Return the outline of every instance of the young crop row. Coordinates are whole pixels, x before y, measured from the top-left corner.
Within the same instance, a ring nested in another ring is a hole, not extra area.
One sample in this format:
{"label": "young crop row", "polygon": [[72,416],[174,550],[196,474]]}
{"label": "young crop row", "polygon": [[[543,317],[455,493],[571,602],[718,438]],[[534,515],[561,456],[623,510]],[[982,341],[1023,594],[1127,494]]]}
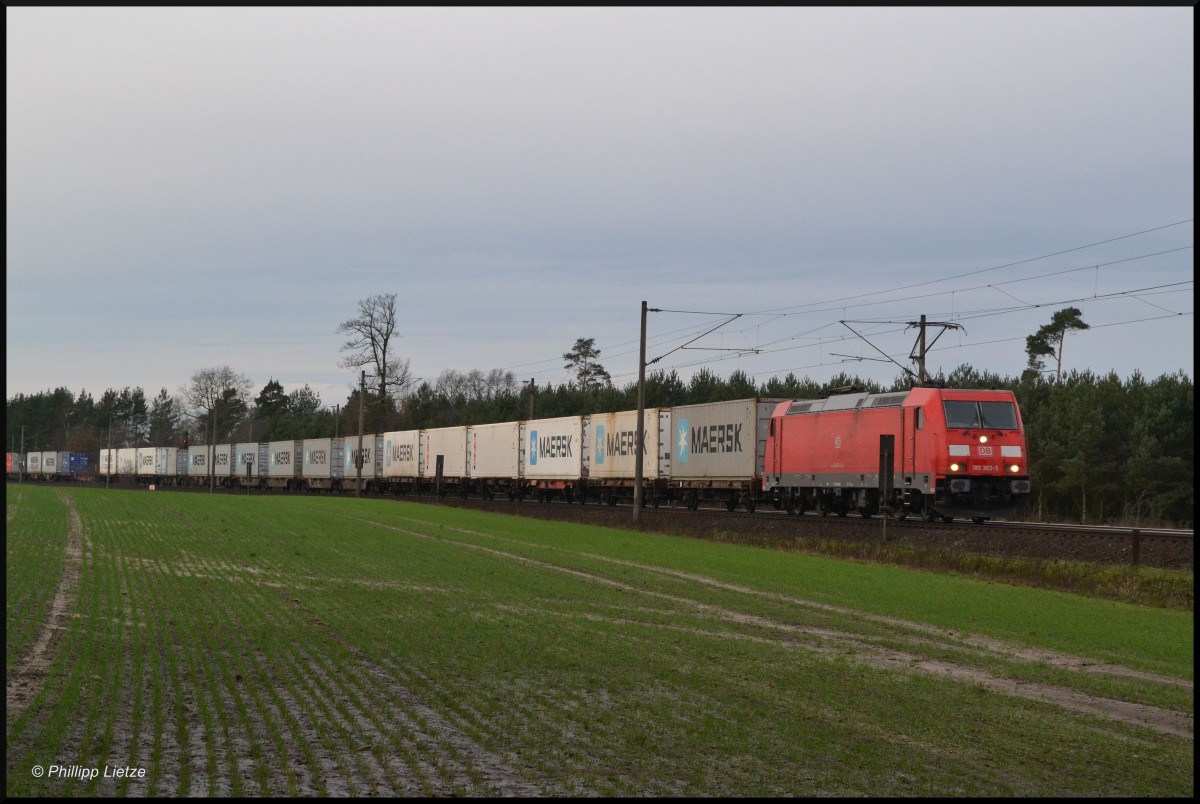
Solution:
{"label": "young crop row", "polygon": [[[1171,655],[1120,653],[1120,633],[1089,635],[1081,657],[995,638],[1009,624],[972,599],[954,603],[983,621],[977,634],[881,613],[923,596],[953,602],[954,593],[1019,601],[992,587],[732,546],[376,501],[38,489],[15,495],[9,487],[9,549],[9,626],[27,634],[8,654],[10,693],[17,675],[35,690],[8,724],[8,794],[57,796],[564,795],[904,795],[1187,794],[1191,786],[1190,712],[1190,671]],[[144,769],[145,777],[59,778],[33,772],[50,765]],[[1166,642],[1183,638],[1182,612],[1148,612]],[[1049,624],[1077,616],[1060,597],[1045,596]],[[24,673],[30,646],[46,641],[43,674]],[[874,592],[871,607],[850,605],[858,587]],[[1108,653],[1133,667],[1108,668],[1099,654]],[[1119,700],[1109,716],[1097,717],[1095,707]]]}

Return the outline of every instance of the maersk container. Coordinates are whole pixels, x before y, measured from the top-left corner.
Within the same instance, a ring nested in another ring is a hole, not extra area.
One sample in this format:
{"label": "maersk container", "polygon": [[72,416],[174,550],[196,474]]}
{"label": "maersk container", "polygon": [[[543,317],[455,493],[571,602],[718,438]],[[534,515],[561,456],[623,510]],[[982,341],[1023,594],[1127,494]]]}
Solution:
{"label": "maersk container", "polygon": [[489,479],[514,480],[521,477],[521,433],[520,422],[506,422],[502,423],[470,426],[468,438],[469,465],[468,474],[473,479]]}
{"label": "maersk container", "polygon": [[464,425],[459,427],[435,428],[426,430],[425,435],[423,477],[427,480],[436,479],[437,459],[440,455],[443,459],[442,478],[461,478],[467,476],[467,429]]}
{"label": "maersk container", "polygon": [[[362,461],[362,479],[367,480],[379,479],[382,472],[382,466],[383,438],[382,434],[363,434]],[[349,480],[358,480],[358,466],[355,459],[359,448],[358,435],[343,438],[344,446],[343,477]]]}
{"label": "maersk container", "polygon": [[201,486],[210,475],[218,479],[226,479],[230,477],[231,471],[231,456],[232,448],[230,444],[219,444],[214,447],[206,444],[188,446],[188,465],[187,474],[193,484],[198,482]]}
{"label": "maersk container", "polygon": [[383,433],[383,453],[382,476],[384,480],[411,480],[422,476],[424,452],[423,447],[425,432],[420,430],[408,430]]}
{"label": "maersk container", "polygon": [[98,475],[102,477],[108,477],[117,475],[117,449],[102,448],[99,452],[99,456],[97,470]]}
{"label": "maersk container", "polygon": [[343,476],[343,438],[320,438],[316,439],[304,439],[303,450],[302,478],[317,487],[328,487],[335,481],[340,481]]}
{"label": "maersk container", "polygon": [[268,443],[268,462],[267,477],[273,480],[297,480],[301,477],[303,446],[303,442],[299,440],[283,440]]}
{"label": "maersk container", "polygon": [[643,437],[637,438],[637,410],[590,415],[591,451],[587,474],[590,480],[603,479],[631,480],[635,477],[638,443],[643,450],[643,480],[653,480],[665,476],[668,468],[669,448],[665,451],[662,445],[670,440],[669,414],[657,408],[646,408],[643,412]]}
{"label": "maersk container", "polygon": [[214,476],[218,478],[230,478],[233,472],[233,445],[228,443],[214,445],[212,453],[213,469]]}
{"label": "maersk container", "polygon": [[209,450],[207,445],[199,444],[189,445],[187,452],[188,456],[186,473],[191,485],[201,485],[204,478],[208,478]]}
{"label": "maersk container", "polygon": [[524,477],[530,481],[567,481],[578,480],[586,476],[588,449],[587,416],[572,416],[558,418],[530,420],[521,423]]}
{"label": "maersk container", "polygon": [[136,474],[140,477],[152,477],[157,474],[155,470],[156,457],[155,452],[156,448],[152,447],[141,447],[136,449]]}
{"label": "maersk container", "polygon": [[671,411],[671,447],[670,481],[753,481],[761,476],[766,439],[772,410],[782,401],[753,398],[723,402],[673,407]]}
{"label": "maersk container", "polygon": [[262,468],[268,460],[268,444],[256,442],[243,442],[233,445],[233,456],[234,476],[241,481],[253,481],[259,479],[262,475]]}
{"label": "maersk container", "polygon": [[25,474],[33,476],[39,476],[41,472],[41,464],[42,452],[32,452],[27,454],[26,461]]}
{"label": "maersk container", "polygon": [[40,453],[40,475],[45,478],[50,478],[58,473],[57,466],[57,457],[58,453],[55,451],[44,451]]}

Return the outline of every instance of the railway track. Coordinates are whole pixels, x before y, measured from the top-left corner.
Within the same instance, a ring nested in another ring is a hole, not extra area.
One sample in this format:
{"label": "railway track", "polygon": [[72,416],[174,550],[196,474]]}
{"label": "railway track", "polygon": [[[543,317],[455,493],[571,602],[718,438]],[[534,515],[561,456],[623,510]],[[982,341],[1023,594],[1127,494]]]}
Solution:
{"label": "railway track", "polygon": [[[683,507],[643,508],[638,526],[633,523],[631,506],[587,505],[450,498],[437,501],[441,505],[517,515],[693,536],[738,535],[756,543],[786,547],[789,542],[835,540],[861,542],[883,541],[923,548],[1037,559],[1077,560],[1103,564],[1143,566],[1190,571],[1194,569],[1194,532],[1122,528],[1085,528],[1080,526],[1010,522],[991,522],[980,525],[964,521],[944,522],[853,517],[792,516],[764,509],[751,513],[709,509],[690,511]],[[432,498],[408,498],[432,502]]]}
{"label": "railway track", "polygon": [[[643,507],[638,525],[634,525],[631,505],[569,504],[559,501],[546,502],[431,495],[383,496],[363,493],[364,498],[399,500],[514,515],[707,538],[735,538],[763,546],[785,548],[800,542],[815,544],[830,540],[866,543],[880,540],[925,549],[1046,560],[1070,560],[1112,565],[1135,565],[1194,572],[1194,531],[1103,527],[1006,521],[977,524],[965,521],[932,522],[911,518],[903,520],[849,516],[792,515],[762,507],[753,513],[713,508],[689,509],[685,506]],[[214,493],[240,495],[293,494],[297,493],[217,488]],[[162,492],[210,493],[207,487],[161,487]],[[144,490],[146,486],[112,485],[113,490]],[[333,492],[339,496],[354,496],[351,492]],[[309,494],[328,495],[332,492],[304,492]]]}

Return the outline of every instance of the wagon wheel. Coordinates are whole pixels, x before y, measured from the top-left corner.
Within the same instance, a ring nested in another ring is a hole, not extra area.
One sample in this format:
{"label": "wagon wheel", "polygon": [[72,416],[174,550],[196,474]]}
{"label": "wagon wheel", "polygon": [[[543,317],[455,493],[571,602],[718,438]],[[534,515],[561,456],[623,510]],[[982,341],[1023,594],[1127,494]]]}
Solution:
{"label": "wagon wheel", "polygon": [[737,498],[736,494],[732,494],[726,502],[726,508],[729,513],[735,511],[737,504]]}
{"label": "wagon wheel", "polygon": [[752,496],[748,496],[746,503],[746,508],[747,512],[752,513],[756,510],[756,499]]}
{"label": "wagon wheel", "polygon": [[693,490],[688,493],[686,505],[689,510],[697,510],[699,505],[698,492]]}

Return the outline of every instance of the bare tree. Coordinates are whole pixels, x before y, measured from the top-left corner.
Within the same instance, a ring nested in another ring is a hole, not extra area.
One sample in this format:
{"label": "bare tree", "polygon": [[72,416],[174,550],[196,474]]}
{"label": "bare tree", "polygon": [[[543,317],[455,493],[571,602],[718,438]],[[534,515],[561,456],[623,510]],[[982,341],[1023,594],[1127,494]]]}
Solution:
{"label": "bare tree", "polygon": [[410,379],[410,362],[389,354],[390,343],[395,334],[396,320],[396,293],[375,295],[358,302],[358,316],[338,324],[337,334],[351,333],[351,337],[343,343],[341,350],[348,353],[339,363],[340,367],[357,369],[369,366],[377,380],[378,397],[381,402],[391,393],[401,391]]}
{"label": "bare tree", "polygon": [[252,384],[248,378],[226,365],[215,368],[207,368],[196,371],[188,384],[181,389],[181,397],[194,412],[194,416],[207,432],[211,430],[214,420],[227,431],[231,431],[245,415],[249,405],[249,394]]}

